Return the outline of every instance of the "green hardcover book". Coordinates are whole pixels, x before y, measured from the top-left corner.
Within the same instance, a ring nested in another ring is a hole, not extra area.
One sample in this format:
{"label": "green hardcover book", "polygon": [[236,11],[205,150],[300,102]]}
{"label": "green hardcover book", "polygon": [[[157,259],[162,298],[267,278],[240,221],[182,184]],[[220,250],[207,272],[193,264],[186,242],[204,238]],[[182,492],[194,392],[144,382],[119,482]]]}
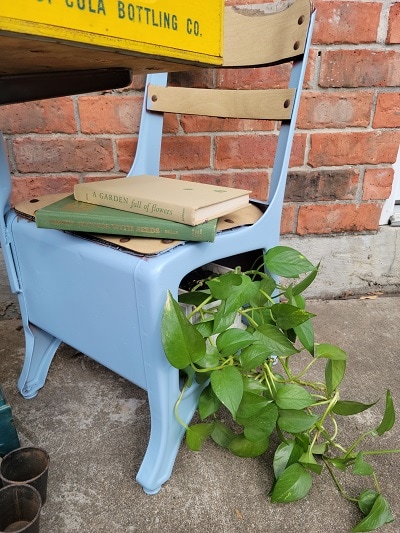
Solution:
{"label": "green hardcover book", "polygon": [[153,238],[192,241],[206,241],[213,242],[216,234],[218,219],[214,219],[202,224],[195,226],[188,225],[162,219],[83,202],[75,200],[73,194],[40,209],[35,212],[35,219],[38,227],[66,230],[71,231]]}

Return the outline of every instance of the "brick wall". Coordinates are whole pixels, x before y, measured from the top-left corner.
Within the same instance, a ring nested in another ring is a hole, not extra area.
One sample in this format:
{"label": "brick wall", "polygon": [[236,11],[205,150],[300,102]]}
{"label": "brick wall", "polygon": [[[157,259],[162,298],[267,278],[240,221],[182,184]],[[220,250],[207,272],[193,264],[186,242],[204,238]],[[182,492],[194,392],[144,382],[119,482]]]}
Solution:
{"label": "brick wall", "polygon": [[[357,0],[342,1],[316,0],[317,19],[290,165],[281,232],[302,235],[377,231],[382,204],[392,191],[393,167],[400,141],[400,2]],[[136,145],[144,77],[136,77],[131,87],[123,90],[0,107],[0,128],[6,136],[14,182],[13,201],[37,195],[70,190],[79,181],[123,175],[129,170]],[[187,179],[198,179],[253,189],[254,197],[265,198],[267,193],[270,157],[276,138],[276,127],[257,121],[239,121],[170,116],[166,121],[161,165],[163,173]],[[266,81],[250,69],[241,80],[235,71],[193,73],[174,75],[174,81],[179,84],[195,76],[205,86],[233,87],[253,83],[262,88]],[[273,86],[279,86],[286,73],[284,68],[276,67],[271,78]],[[225,4],[256,4],[262,1],[227,0]]]}

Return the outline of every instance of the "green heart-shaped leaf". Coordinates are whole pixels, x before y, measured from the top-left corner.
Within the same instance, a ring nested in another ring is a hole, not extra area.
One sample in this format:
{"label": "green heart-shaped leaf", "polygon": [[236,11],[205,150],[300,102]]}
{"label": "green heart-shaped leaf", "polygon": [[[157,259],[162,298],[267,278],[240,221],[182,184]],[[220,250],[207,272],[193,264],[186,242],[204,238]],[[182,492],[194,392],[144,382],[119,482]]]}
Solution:
{"label": "green heart-shaped leaf", "polygon": [[312,478],[309,472],[306,471],[303,466],[298,463],[294,463],[287,467],[277,480],[271,494],[271,501],[274,503],[286,503],[296,501],[301,499],[307,495],[312,485]]}
{"label": "green heart-shaped leaf", "polygon": [[299,352],[283,333],[275,326],[268,324],[262,324],[254,333],[254,337],[263,343],[269,355],[285,356],[289,356]]}
{"label": "green heart-shaped leaf", "polygon": [[312,427],[316,423],[318,419],[318,415],[312,415],[307,413],[303,411],[293,410],[282,410],[279,417],[277,422],[280,429],[283,431],[294,434],[299,433],[306,431]]}
{"label": "green heart-shaped leaf", "polygon": [[227,448],[232,440],[236,437],[236,434],[228,427],[223,423],[218,420],[216,420],[214,424],[214,428],[211,434],[211,438],[220,446],[224,448]]}
{"label": "green heart-shaped leaf", "polygon": [[341,348],[331,344],[324,343],[320,344],[317,344],[315,348],[315,356],[318,358],[326,358],[331,360],[344,361],[348,358],[346,354]]}
{"label": "green heart-shaped leaf", "polygon": [[280,409],[289,409],[300,410],[313,404],[314,400],[313,398],[307,390],[300,386],[295,384],[288,384],[281,387],[276,391],[275,399],[276,403]]}
{"label": "green heart-shaped leaf", "polygon": [[357,414],[364,411],[368,409],[377,403],[377,401],[370,404],[366,404],[359,402],[353,401],[339,400],[334,406],[332,410],[334,413],[343,416],[347,416]]}
{"label": "green heart-shaped leaf", "polygon": [[294,328],[295,333],[302,344],[307,351],[313,356],[315,351],[314,342],[314,328],[312,320],[307,320],[307,321]]}
{"label": "green heart-shaped leaf", "polygon": [[243,434],[237,436],[233,438],[231,442],[229,443],[228,448],[234,455],[241,457],[257,457],[261,455],[268,449],[269,445],[269,438],[267,437],[259,441],[255,442],[248,440]]}
{"label": "green heart-shaped leaf", "polygon": [[252,344],[255,340],[252,334],[243,329],[235,328],[230,328],[227,330],[222,332],[217,338],[216,344],[219,351],[222,357],[236,354],[239,350],[248,346]]}
{"label": "green heart-shaped leaf", "polygon": [[376,431],[379,436],[383,435],[387,431],[388,431],[393,427],[395,420],[395,413],[394,406],[391,394],[389,390],[387,390],[386,395],[386,402],[384,415],[382,420]]}
{"label": "green heart-shaped leaf", "polygon": [[286,442],[282,442],[278,447],[275,452],[273,462],[273,466],[275,478],[278,479],[288,466],[292,464],[296,463],[303,453],[302,447],[293,440],[290,440]]}
{"label": "green heart-shaped leaf", "polygon": [[325,378],[328,396],[332,395],[337,388],[340,384],[345,374],[346,366],[346,360],[335,360],[328,359],[325,369]]}
{"label": "green heart-shaped leaf", "polygon": [[353,473],[359,475],[372,475],[373,473],[373,469],[371,465],[365,462],[364,461],[362,452],[359,452],[356,457],[355,464],[354,462],[353,469]]}
{"label": "green heart-shaped leaf", "polygon": [[189,427],[186,431],[186,443],[190,450],[195,451],[201,450],[205,440],[210,436],[212,432],[214,427],[214,423],[201,423]]}
{"label": "green heart-shaped leaf", "polygon": [[210,385],[208,385],[202,392],[200,396],[199,401],[198,407],[200,418],[203,420],[209,416],[215,413],[219,408],[221,404],[220,400],[217,398]]}
{"label": "green heart-shaped leaf", "polygon": [[368,515],[352,529],[352,533],[367,532],[375,530],[387,523],[393,522],[394,518],[391,512],[389,504],[385,498],[379,493]]}
{"label": "green heart-shaped leaf", "polygon": [[297,307],[286,303],[280,303],[272,305],[271,310],[272,314],[275,319],[277,327],[283,330],[288,330],[296,327],[305,322],[311,318],[315,316],[315,315]]}
{"label": "green heart-shaped leaf", "polygon": [[288,278],[298,278],[300,274],[309,272],[315,269],[315,266],[299,252],[291,247],[281,246],[275,246],[269,250],[264,256],[264,262],[269,272],[276,275]]}
{"label": "green heart-shaped leaf", "polygon": [[190,323],[184,314],[178,302],[173,298],[171,293],[168,291],[167,299],[164,308],[162,318],[162,342],[166,356],[171,365],[179,369],[182,369],[199,360],[206,354],[206,343],[202,336],[197,330],[194,325]]}
{"label": "green heart-shaped leaf", "polygon": [[243,382],[242,377],[238,369],[233,366],[227,366],[220,370],[216,370],[211,373],[211,385],[213,391],[217,397],[231,413],[234,418],[236,417],[236,413],[242,399],[243,393]]}

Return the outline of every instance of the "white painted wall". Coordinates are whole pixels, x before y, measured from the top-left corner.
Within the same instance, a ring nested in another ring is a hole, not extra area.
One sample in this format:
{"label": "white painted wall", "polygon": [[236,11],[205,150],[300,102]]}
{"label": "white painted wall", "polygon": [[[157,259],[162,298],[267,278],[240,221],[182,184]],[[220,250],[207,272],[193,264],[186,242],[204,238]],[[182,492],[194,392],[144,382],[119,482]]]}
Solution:
{"label": "white painted wall", "polygon": [[337,297],[348,293],[357,294],[383,290],[385,292],[400,292],[400,227],[382,226],[376,234],[370,235],[307,236],[306,237],[292,236],[282,237],[281,245],[290,246],[298,250],[315,264],[321,261],[320,271],[315,281],[306,294],[310,297],[325,298]]}
{"label": "white painted wall", "polygon": [[394,170],[394,176],[393,180],[392,191],[389,197],[384,204],[382,210],[380,219],[379,224],[382,225],[388,224],[390,217],[394,214],[395,208],[395,201],[400,199],[400,146],[399,149],[396,161],[393,166]]}

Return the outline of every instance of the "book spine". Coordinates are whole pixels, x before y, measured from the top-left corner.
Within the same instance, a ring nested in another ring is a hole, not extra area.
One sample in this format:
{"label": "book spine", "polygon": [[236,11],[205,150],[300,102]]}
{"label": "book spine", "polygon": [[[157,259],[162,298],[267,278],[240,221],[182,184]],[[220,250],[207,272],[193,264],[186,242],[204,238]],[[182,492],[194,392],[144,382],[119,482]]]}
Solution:
{"label": "book spine", "polygon": [[156,219],[151,225],[147,222],[140,224],[131,224],[124,221],[118,222],[109,222],[90,219],[90,215],[86,214],[81,218],[76,212],[71,216],[47,213],[39,210],[36,213],[36,225],[41,228],[55,229],[80,232],[102,233],[105,234],[164,239],[192,241],[202,241],[213,242],[215,238],[215,227],[211,224],[202,224],[195,226],[190,226],[183,224],[164,222],[160,219]]}
{"label": "book spine", "polygon": [[107,190],[102,190],[100,185],[95,183],[74,185],[74,196],[76,200],[135,213],[167,220],[189,225],[194,225],[194,214],[191,209],[179,207],[166,202],[155,202],[150,199],[143,199],[124,193],[120,195],[108,192]]}

